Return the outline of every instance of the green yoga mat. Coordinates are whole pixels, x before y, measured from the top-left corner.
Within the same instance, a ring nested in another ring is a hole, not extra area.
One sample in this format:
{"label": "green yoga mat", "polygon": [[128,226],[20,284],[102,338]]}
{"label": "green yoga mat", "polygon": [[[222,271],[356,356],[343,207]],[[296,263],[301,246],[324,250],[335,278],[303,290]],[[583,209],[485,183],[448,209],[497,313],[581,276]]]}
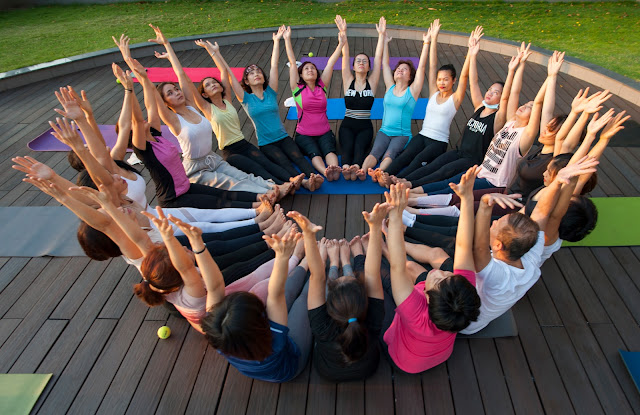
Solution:
{"label": "green yoga mat", "polygon": [[53,374],[0,374],[0,414],[6,414],[19,415],[23,414],[28,415]]}
{"label": "green yoga mat", "polygon": [[574,243],[564,241],[563,246],[629,246],[640,245],[640,222],[637,215],[640,210],[640,197],[613,197],[609,198],[591,198],[598,210],[598,218],[596,227],[584,240]]}

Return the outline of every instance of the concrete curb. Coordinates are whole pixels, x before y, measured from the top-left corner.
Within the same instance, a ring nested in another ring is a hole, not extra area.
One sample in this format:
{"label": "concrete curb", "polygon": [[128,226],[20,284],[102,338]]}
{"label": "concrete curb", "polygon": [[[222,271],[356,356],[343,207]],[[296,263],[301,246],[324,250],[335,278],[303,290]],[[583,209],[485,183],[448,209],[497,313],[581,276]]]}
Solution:
{"label": "concrete curb", "polygon": [[[74,56],[10,71],[0,74],[0,91],[4,91],[34,82],[110,64],[112,62],[120,62],[122,59],[117,47]],[[562,72],[590,83],[600,88],[608,89],[614,94],[640,107],[640,83],[594,64],[566,55]],[[199,48],[193,42],[198,39],[214,39],[221,45],[226,45],[253,42],[270,41],[275,28],[264,28],[248,31],[239,31],[190,36],[171,39],[172,46],[177,52]],[[292,26],[292,37],[296,38],[313,36],[318,37],[336,36],[337,30],[335,25]],[[517,42],[487,37],[483,37],[480,49],[507,56],[512,54]],[[389,25],[388,28],[392,37],[402,39],[421,40],[425,28],[419,28]],[[441,43],[463,46],[467,46],[468,34],[459,32],[441,31],[439,38]],[[349,24],[349,35],[359,37],[378,37],[374,25],[363,24]],[[151,56],[158,47],[154,43],[145,42],[131,46],[132,55],[136,58]],[[545,65],[552,51],[540,48],[533,47],[533,53],[529,61]]]}

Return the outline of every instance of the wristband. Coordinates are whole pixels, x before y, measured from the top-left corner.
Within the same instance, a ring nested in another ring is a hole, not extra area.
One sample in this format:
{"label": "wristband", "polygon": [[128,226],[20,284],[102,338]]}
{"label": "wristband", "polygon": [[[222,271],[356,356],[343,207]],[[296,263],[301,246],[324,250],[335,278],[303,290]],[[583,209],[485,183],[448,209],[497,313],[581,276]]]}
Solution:
{"label": "wristband", "polygon": [[125,88],[125,91],[132,92],[133,92],[133,89],[129,89]]}
{"label": "wristband", "polygon": [[207,246],[205,244],[204,246],[201,250],[196,252],[194,251],[192,252],[196,255],[200,254],[206,251],[204,250],[207,250]]}

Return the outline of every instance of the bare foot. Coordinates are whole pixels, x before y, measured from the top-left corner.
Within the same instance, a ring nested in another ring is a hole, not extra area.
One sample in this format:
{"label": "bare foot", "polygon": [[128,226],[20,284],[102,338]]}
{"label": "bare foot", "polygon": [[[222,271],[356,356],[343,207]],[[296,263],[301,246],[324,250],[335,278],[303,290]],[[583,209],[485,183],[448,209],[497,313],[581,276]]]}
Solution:
{"label": "bare foot", "polygon": [[329,239],[331,240],[327,240],[327,250],[330,266],[339,266],[340,252],[340,246],[337,240],[333,239]]}
{"label": "bare foot", "polygon": [[367,252],[368,248],[369,239],[370,235],[371,234],[367,233],[360,238],[364,251]]}
{"label": "bare foot", "polygon": [[286,196],[294,193],[295,191],[295,186],[292,182],[288,182],[281,185],[276,186],[279,192],[279,197],[278,201],[285,197]]}
{"label": "bare foot", "polygon": [[412,188],[410,189],[410,193],[414,194],[418,194],[424,196],[428,195],[429,194],[425,193],[422,187],[423,186],[418,186],[414,188]]}
{"label": "bare foot", "polygon": [[321,258],[324,264],[326,265],[326,261],[328,256],[327,247],[327,240],[324,236],[318,243],[319,250]]}
{"label": "bare foot", "polygon": [[369,168],[367,172],[370,177],[371,177],[374,182],[377,182],[377,173],[379,169],[375,169]]}
{"label": "bare foot", "polygon": [[278,236],[282,237],[294,226],[292,222],[290,221],[285,221],[281,229],[277,232]]}
{"label": "bare foot", "polygon": [[273,221],[264,231],[265,234],[270,235],[279,232],[282,228],[286,221],[286,217],[285,217],[282,209],[278,209],[274,212],[275,218]]}
{"label": "bare foot", "polygon": [[342,175],[344,176],[345,180],[353,180],[351,174],[350,166],[345,164],[345,165],[342,166]]}
{"label": "bare foot", "polygon": [[298,190],[300,187],[305,177],[305,175],[306,174],[302,173],[298,175],[289,179],[290,182],[294,184],[295,188],[295,190]]}
{"label": "bare foot", "polygon": [[297,243],[293,253],[294,256],[301,260],[303,259],[305,255],[304,242],[302,238],[297,242]]}
{"label": "bare foot", "polygon": [[349,245],[353,256],[355,257],[359,255],[363,255],[364,254],[362,242],[361,244],[361,237],[357,235],[349,242]]}
{"label": "bare foot", "polygon": [[332,165],[331,168],[331,170],[333,178],[334,181],[339,179],[342,171],[340,167],[336,165]]}
{"label": "bare foot", "polygon": [[387,172],[380,170],[380,171],[377,177],[378,179],[378,183],[379,185],[384,187],[389,188],[392,183],[390,177],[390,176]]}
{"label": "bare foot", "polygon": [[273,207],[265,196],[261,196],[260,199],[262,203],[256,210],[258,213],[255,219],[257,223],[263,222],[269,218],[273,212]]}
{"label": "bare foot", "polygon": [[320,175],[315,174],[317,175],[312,174],[311,180],[312,180],[314,184],[314,187],[313,191],[317,190],[322,184],[324,182],[324,178]]}
{"label": "bare foot", "polygon": [[340,252],[340,259],[342,266],[347,265],[345,264],[350,264],[351,260],[351,252],[350,248],[349,243],[346,239],[341,239],[339,240]]}
{"label": "bare foot", "polygon": [[264,194],[272,205],[277,201],[279,194],[279,190],[277,187],[273,187],[273,188]]}
{"label": "bare foot", "polygon": [[356,173],[356,177],[360,180],[363,181],[365,180],[367,175],[365,171],[362,169],[358,169]]}
{"label": "bare foot", "polygon": [[356,180],[357,176],[357,173],[360,169],[360,167],[356,164],[349,166],[350,176],[350,180]]}
{"label": "bare foot", "polygon": [[270,216],[264,221],[259,223],[261,230],[267,228],[273,224],[273,223],[277,217],[278,211],[280,209],[273,209],[272,207],[273,210]]}
{"label": "bare foot", "polygon": [[395,184],[404,184],[405,186],[406,187],[410,189],[412,187],[411,182],[403,178],[399,178],[395,176],[391,175],[390,178],[392,183]]}

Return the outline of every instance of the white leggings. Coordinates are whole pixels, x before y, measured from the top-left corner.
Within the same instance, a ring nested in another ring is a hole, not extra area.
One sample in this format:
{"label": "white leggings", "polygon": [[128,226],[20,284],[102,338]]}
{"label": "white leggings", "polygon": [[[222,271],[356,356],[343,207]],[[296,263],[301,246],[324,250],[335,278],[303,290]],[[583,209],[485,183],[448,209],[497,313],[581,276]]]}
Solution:
{"label": "white leggings", "polygon": [[[202,233],[211,233],[222,232],[231,229],[255,224],[256,209],[229,208],[219,209],[176,208],[163,208],[164,215],[171,215],[191,225],[202,229]],[[185,234],[172,223],[174,230],[174,235],[178,236]],[[146,211],[157,217],[158,213],[154,208],[148,207]]]}

